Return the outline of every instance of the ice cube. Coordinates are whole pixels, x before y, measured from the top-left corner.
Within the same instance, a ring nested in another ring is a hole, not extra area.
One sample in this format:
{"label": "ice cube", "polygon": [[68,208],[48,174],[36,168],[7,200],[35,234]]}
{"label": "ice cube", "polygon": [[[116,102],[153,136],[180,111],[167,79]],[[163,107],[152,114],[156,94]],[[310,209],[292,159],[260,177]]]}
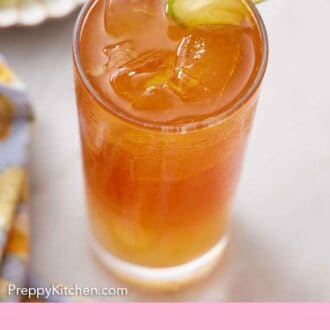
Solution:
{"label": "ice cube", "polygon": [[151,18],[155,16],[156,12],[156,5],[158,0],[107,0],[106,4],[105,15],[105,27],[108,33],[117,36],[121,36],[140,28],[146,24]]}
{"label": "ice cube", "polygon": [[135,108],[145,110],[158,110],[170,108],[171,103],[170,90],[166,85],[173,71],[175,60],[175,53],[167,50],[153,50],[142,54],[138,57],[128,62],[113,72],[111,79],[112,86],[117,93],[132,103]]}
{"label": "ice cube", "polygon": [[133,59],[136,55],[136,52],[134,48],[134,42],[130,40],[127,40],[122,42],[106,46],[104,49],[104,53],[108,58],[108,62],[105,64],[104,69],[107,70],[112,70],[128,62]]}
{"label": "ice cube", "polygon": [[106,46],[103,50],[104,55],[108,59],[104,62],[91,68],[87,68],[87,73],[90,77],[95,78],[103,76],[106,73],[112,72],[112,71],[126,63],[136,57],[137,55],[134,42],[130,40],[126,40],[124,41]]}
{"label": "ice cube", "polygon": [[207,31],[201,29],[195,30],[181,40],[177,52],[177,59],[173,73],[169,81],[169,86],[179,97],[185,101],[198,101],[207,98],[214,97],[223,93],[231,79],[236,67],[240,60],[241,49],[239,40],[235,32],[229,34],[219,27],[217,30]]}

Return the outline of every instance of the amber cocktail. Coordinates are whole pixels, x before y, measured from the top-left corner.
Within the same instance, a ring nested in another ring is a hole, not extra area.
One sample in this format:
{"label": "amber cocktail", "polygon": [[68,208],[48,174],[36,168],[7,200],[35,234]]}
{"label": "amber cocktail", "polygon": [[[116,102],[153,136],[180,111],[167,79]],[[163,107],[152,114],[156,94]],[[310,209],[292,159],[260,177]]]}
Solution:
{"label": "amber cocktail", "polygon": [[174,287],[200,277],[210,271],[220,257],[227,242],[232,203],[242,164],[245,148],[255,112],[258,90],[264,74],[267,60],[267,43],[264,27],[255,7],[250,1],[241,1],[246,10],[239,24],[199,24],[195,26],[185,26],[177,22],[169,13],[166,0],[92,0],[84,8],[77,24],[74,40],[75,77],[87,195],[94,248],[100,258],[112,271],[130,280],[152,286]]}

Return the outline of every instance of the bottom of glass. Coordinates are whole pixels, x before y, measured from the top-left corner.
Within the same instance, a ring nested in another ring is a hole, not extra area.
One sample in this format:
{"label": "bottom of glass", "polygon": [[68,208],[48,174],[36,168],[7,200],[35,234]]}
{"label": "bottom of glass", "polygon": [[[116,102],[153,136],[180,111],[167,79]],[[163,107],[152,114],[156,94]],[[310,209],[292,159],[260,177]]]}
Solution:
{"label": "bottom of glass", "polygon": [[155,268],[142,266],[127,262],[111,254],[98,243],[95,238],[91,238],[91,245],[98,259],[112,272],[119,277],[134,284],[154,289],[175,290],[194,282],[208,275],[215,267],[221,258],[225,250],[229,240],[229,236],[225,235],[215,246],[203,255],[192,261],[178,266],[162,268]]}

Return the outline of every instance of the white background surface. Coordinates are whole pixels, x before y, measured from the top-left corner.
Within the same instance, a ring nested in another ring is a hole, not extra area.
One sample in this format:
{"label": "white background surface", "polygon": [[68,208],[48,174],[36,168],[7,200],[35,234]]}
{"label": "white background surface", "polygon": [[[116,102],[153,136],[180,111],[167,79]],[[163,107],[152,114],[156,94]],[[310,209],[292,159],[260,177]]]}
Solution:
{"label": "white background surface", "polygon": [[[144,293],[129,286],[129,297],[110,300],[149,301],[330,301],[330,17],[330,2],[326,0],[272,0],[259,6],[269,32],[270,46],[270,63],[263,87],[260,102],[234,212],[232,240],[224,261],[208,280],[195,287],[173,294],[160,295]],[[87,243],[87,225],[83,192],[77,120],[74,99],[71,58],[71,34],[76,14],[62,21],[51,22],[34,29],[0,31],[0,52],[4,53],[18,73],[26,82],[33,101],[38,119],[32,151],[32,183],[33,239],[31,273],[47,282],[60,282],[90,287],[125,286],[110,275],[94,260]]]}

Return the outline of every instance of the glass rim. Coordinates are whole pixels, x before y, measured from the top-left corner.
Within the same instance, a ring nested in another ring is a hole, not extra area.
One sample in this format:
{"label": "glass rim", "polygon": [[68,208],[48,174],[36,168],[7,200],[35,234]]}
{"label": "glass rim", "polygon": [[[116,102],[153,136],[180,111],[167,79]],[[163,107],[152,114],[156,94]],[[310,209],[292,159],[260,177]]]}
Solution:
{"label": "glass rim", "polygon": [[121,108],[103,97],[92,85],[87,77],[80,60],[79,44],[82,26],[85,18],[90,9],[98,0],[90,0],[84,5],[79,14],[74,27],[73,34],[73,57],[76,70],[85,88],[101,107],[112,114],[116,117],[126,122],[142,128],[156,130],[162,132],[186,132],[213,126],[219,124],[231,115],[239,110],[245,104],[246,104],[259,88],[261,84],[267,68],[269,52],[268,36],[264,22],[255,4],[250,0],[244,0],[252,11],[258,25],[260,31],[262,44],[262,59],[258,71],[249,87],[247,91],[232,104],[223,108],[223,111],[214,114],[202,119],[188,123],[174,124],[148,122],[137,118],[121,110]]}

